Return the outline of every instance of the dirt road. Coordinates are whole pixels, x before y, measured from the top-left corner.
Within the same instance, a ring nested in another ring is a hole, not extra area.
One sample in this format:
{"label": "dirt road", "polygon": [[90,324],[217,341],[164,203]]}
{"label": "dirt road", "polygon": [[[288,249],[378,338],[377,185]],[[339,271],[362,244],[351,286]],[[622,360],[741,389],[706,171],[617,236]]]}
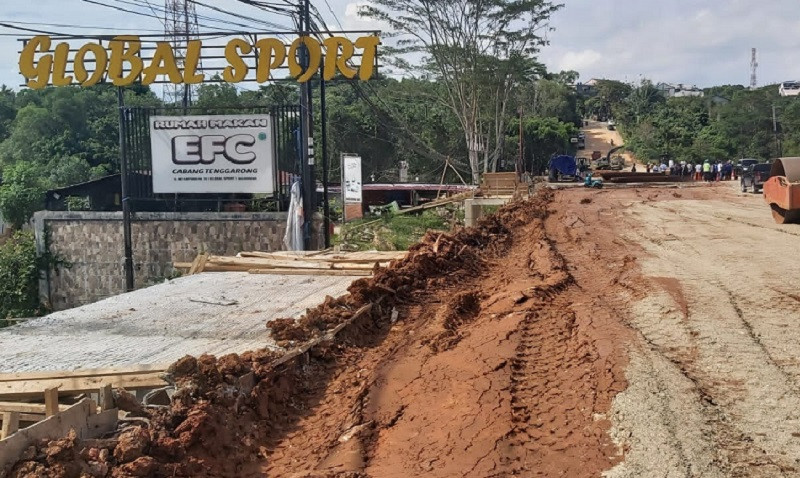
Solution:
{"label": "dirt road", "polygon": [[800,262],[788,259],[797,253],[800,230],[774,224],[760,197],[740,195],[728,184],[714,187],[621,189],[596,192],[579,189],[559,191],[548,204],[546,217],[518,228],[506,253],[490,259],[479,277],[429,292],[406,310],[380,347],[359,352],[337,378],[313,399],[319,405],[301,418],[296,429],[279,440],[265,469],[270,477],[300,468],[310,473],[350,471],[376,477],[425,476],[590,476],[631,477],[654,476],[797,476],[800,456],[800,397],[797,386],[800,372],[800,293],[792,289],[792,277],[800,277]]}
{"label": "dirt road", "polygon": [[[607,126],[607,122],[589,121],[587,126],[581,128],[585,135],[585,149],[577,152],[578,156],[582,156],[590,158],[593,151],[600,151],[604,158],[611,148],[625,144],[618,130],[608,130]],[[625,158],[625,163],[628,169],[633,163],[634,159],[633,155],[623,150],[618,153]],[[640,165],[645,166],[637,160],[637,169]]]}
{"label": "dirt road", "polygon": [[[701,187],[546,191],[532,200],[505,208],[474,231],[429,236],[402,262],[373,279],[353,286],[349,301],[330,301],[309,315],[308,324],[337,323],[339,315],[368,303],[377,304],[334,342],[322,342],[297,370],[262,365],[252,356],[185,361],[172,371],[191,370],[198,376],[168,411],[153,417],[147,463],[152,476],[399,477],[504,477],[508,476],[629,477],[749,477],[800,476],[800,294],[797,290],[799,228],[775,225],[763,201],[725,184]],[[231,395],[245,370],[253,370],[259,382],[249,395]],[[29,461],[20,476],[41,476],[43,463]]]}

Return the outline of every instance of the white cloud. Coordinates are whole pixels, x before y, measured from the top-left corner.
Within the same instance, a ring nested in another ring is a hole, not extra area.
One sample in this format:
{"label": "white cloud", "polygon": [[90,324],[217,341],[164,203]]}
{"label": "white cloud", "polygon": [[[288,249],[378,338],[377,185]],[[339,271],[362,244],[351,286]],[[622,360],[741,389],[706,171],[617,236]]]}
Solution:
{"label": "white cloud", "polygon": [[[679,82],[701,86],[731,83],[746,84],[749,80],[750,47],[759,49],[759,76],[761,84],[789,79],[800,79],[800,24],[796,0],[618,0],[581,1],[569,0],[564,8],[553,16],[551,23],[555,31],[547,34],[551,44],[542,50],[541,58],[551,70],[578,69],[583,80],[595,77],[636,80],[641,76],[658,81]],[[124,28],[128,32],[138,29],[161,29],[159,20],[124,13],[77,0],[46,0],[30,1],[0,0],[0,18],[6,20],[103,26]],[[368,0],[327,0],[344,29],[388,31],[386,26],[358,16],[358,10]],[[15,86],[21,82],[17,69],[17,52],[19,45],[13,37],[0,37],[0,83]],[[276,16],[232,0],[213,0],[208,3],[230,11],[290,26],[293,21],[285,16]],[[324,2],[313,0],[329,27],[338,29],[338,23]],[[216,18],[237,19],[198,7],[198,13]],[[164,5],[160,0],[149,0],[154,6]]]}
{"label": "white cloud", "polygon": [[589,49],[576,52],[570,51],[565,53],[558,64],[558,70],[562,71],[567,70],[584,71],[589,68],[593,67],[601,61],[603,57],[599,52],[591,49]]}

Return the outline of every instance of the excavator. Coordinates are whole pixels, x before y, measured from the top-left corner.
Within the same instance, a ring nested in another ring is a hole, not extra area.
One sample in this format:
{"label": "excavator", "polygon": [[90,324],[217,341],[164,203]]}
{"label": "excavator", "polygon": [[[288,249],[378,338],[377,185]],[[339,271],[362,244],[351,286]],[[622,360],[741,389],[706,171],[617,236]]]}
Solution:
{"label": "excavator", "polygon": [[764,199],[771,208],[774,220],[779,224],[795,224],[800,223],[800,157],[783,157],[775,160],[772,165],[769,179],[764,183],[763,188]]}
{"label": "excavator", "polygon": [[618,154],[612,158],[612,154],[626,147],[624,145],[620,145],[609,150],[605,157],[596,160],[593,164],[593,169],[598,170],[614,170],[619,171],[624,169],[624,158]]}

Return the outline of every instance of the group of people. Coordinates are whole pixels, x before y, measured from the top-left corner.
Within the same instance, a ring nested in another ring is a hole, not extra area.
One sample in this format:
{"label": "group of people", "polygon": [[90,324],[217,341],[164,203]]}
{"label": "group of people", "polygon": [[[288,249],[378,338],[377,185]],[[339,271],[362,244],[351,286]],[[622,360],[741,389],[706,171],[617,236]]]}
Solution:
{"label": "group of people", "polygon": [[703,180],[707,182],[732,180],[734,175],[734,170],[732,161],[728,161],[724,162],[720,161],[713,163],[708,160],[696,164],[689,162],[681,161],[679,164],[670,159],[667,164],[662,161],[661,164],[653,163],[646,166],[648,173],[663,173],[675,176],[690,177],[696,181]]}

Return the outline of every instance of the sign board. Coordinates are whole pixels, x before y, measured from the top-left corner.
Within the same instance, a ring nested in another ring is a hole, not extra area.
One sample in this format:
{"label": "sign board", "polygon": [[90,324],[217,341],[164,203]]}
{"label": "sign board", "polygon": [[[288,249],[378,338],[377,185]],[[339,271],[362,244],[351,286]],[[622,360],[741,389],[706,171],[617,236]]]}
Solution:
{"label": "sign board", "polygon": [[345,155],[342,158],[342,164],[343,180],[342,180],[344,200],[345,203],[362,203],[362,179],[361,156]]}
{"label": "sign board", "polygon": [[275,188],[274,159],[275,145],[270,115],[214,115],[210,116],[151,116],[150,122],[153,186],[153,193],[273,193]]}
{"label": "sign board", "polygon": [[[300,36],[290,43],[277,38],[258,38],[254,34],[252,39],[234,38],[223,44],[215,44],[211,38],[189,40],[184,48],[177,48],[168,42],[159,41],[146,37],[123,35],[82,44],[62,40],[56,44],[49,35],[39,35],[26,40],[19,56],[19,69],[29,88],[38,89],[48,86],[63,86],[72,85],[89,86],[102,82],[109,82],[116,86],[126,86],[138,82],[147,85],[155,83],[198,84],[217,75],[226,83],[249,81],[264,83],[276,76],[291,76],[299,82],[307,82],[318,73],[326,80],[331,80],[339,75],[348,79],[358,78],[363,81],[370,79],[375,70],[379,40],[377,35],[362,36],[353,41],[341,36],[331,36],[321,41],[309,36]],[[308,51],[309,65],[305,69],[297,57],[302,47]]]}

